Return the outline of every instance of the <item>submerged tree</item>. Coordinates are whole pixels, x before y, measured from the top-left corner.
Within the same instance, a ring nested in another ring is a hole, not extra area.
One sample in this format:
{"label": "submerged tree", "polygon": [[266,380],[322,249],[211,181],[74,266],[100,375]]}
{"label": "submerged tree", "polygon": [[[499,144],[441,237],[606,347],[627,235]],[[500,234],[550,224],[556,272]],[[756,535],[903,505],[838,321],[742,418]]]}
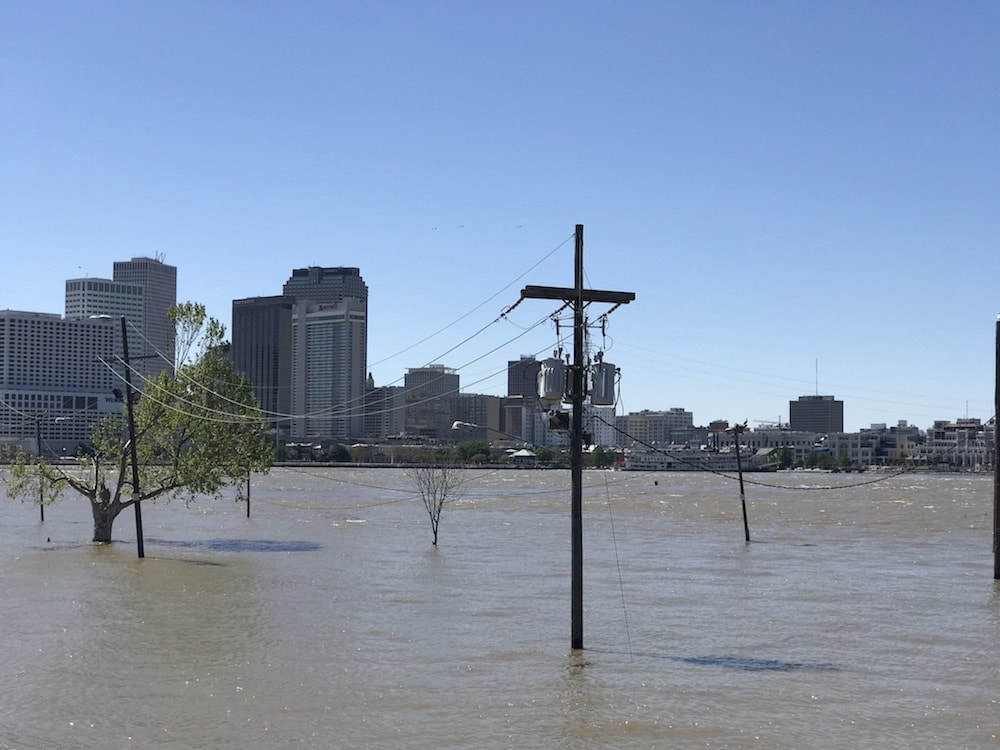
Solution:
{"label": "submerged tree", "polygon": [[143,383],[134,406],[135,440],[139,487],[133,487],[130,444],[125,413],[106,416],[92,434],[92,451],[80,457],[79,467],[50,466],[38,457],[19,452],[11,463],[7,493],[11,498],[36,493],[41,502],[52,502],[67,487],[88,498],[92,509],[95,542],[111,542],[113,522],[121,512],[138,501],[182,497],[187,503],[202,494],[218,497],[226,486],[236,486],[238,501],[243,499],[243,485],[249,472],[268,472],[273,459],[268,430],[248,379],[236,371],[224,352],[224,326],[206,315],[203,304],[185,303],[169,311],[177,331],[177,362],[174,376],[164,371]]}
{"label": "submerged tree", "polygon": [[437,546],[439,521],[445,503],[465,481],[465,474],[460,468],[447,465],[428,465],[416,467],[410,471],[410,475],[417,487],[429,516],[433,535],[432,544]]}

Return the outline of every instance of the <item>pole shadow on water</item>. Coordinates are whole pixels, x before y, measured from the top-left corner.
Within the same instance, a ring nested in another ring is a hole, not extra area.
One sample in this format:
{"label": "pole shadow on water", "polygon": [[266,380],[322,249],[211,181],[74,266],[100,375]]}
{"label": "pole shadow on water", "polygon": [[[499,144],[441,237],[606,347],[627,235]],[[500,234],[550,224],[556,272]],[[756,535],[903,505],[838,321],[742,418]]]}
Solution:
{"label": "pole shadow on water", "polygon": [[841,668],[829,662],[790,660],[723,654],[692,656],[679,656],[646,652],[629,653],[612,650],[587,649],[596,653],[624,655],[632,658],[661,660],[701,667],[713,667],[748,672],[765,672],[814,671],[840,671]]}

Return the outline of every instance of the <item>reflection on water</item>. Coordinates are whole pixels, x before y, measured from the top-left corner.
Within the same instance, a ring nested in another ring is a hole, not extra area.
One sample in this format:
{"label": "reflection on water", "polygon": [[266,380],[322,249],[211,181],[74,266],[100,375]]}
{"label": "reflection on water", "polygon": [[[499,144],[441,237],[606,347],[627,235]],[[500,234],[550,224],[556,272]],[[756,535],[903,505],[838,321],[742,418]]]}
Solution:
{"label": "reflection on water", "polygon": [[75,500],[53,505],[41,525],[32,506],[7,503],[0,512],[0,576],[5,594],[0,645],[0,748],[280,748],[297,745],[388,748],[821,747],[997,747],[1000,718],[1000,590],[992,579],[992,482],[981,476],[907,476],[872,486],[811,490],[851,476],[779,474],[766,481],[798,485],[790,490],[748,485],[747,500],[753,543],[744,544],[738,486],[714,475],[586,474],[585,479],[585,651],[570,652],[568,476],[561,472],[480,472],[442,516],[439,547],[432,548],[427,515],[403,471],[340,469],[302,473],[282,469],[254,481],[252,517],[230,502],[144,506],[147,558],[137,560],[132,526],[119,518],[113,546],[90,546],[89,509]]}

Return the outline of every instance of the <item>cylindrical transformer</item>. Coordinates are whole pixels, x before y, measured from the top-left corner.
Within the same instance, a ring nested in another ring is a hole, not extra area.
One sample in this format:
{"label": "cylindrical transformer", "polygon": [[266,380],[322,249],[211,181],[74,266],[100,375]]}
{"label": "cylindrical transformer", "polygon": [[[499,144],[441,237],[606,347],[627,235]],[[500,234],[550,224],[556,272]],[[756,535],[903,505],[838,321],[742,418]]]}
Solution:
{"label": "cylindrical transformer", "polygon": [[544,405],[559,403],[563,400],[566,389],[566,378],[565,365],[561,359],[555,358],[548,358],[541,361],[538,376],[538,399]]}
{"label": "cylindrical transformer", "polygon": [[594,365],[592,371],[591,403],[596,406],[606,406],[615,404],[615,382],[617,370],[616,366],[608,362],[601,361]]}

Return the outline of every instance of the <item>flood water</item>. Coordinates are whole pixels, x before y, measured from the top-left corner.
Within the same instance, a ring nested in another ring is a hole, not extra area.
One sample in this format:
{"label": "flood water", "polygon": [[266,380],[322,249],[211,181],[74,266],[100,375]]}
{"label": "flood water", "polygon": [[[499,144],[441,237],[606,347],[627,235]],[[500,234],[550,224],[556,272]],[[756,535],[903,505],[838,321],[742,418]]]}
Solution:
{"label": "flood water", "polygon": [[905,475],[866,485],[877,475],[786,473],[751,478],[784,487],[746,486],[751,543],[745,544],[738,483],[712,474],[591,472],[584,474],[584,651],[571,651],[569,473],[561,471],[475,471],[442,514],[438,548],[433,547],[427,513],[404,470],[279,469],[253,480],[250,512],[230,500],[143,505],[146,558],[137,560],[133,510],[118,517],[113,546],[93,546],[87,502],[71,497],[47,508],[43,524],[36,506],[5,500],[0,507],[0,675],[0,749],[83,748],[615,748],[1000,748],[1000,590],[992,576],[993,478],[980,475]]}

